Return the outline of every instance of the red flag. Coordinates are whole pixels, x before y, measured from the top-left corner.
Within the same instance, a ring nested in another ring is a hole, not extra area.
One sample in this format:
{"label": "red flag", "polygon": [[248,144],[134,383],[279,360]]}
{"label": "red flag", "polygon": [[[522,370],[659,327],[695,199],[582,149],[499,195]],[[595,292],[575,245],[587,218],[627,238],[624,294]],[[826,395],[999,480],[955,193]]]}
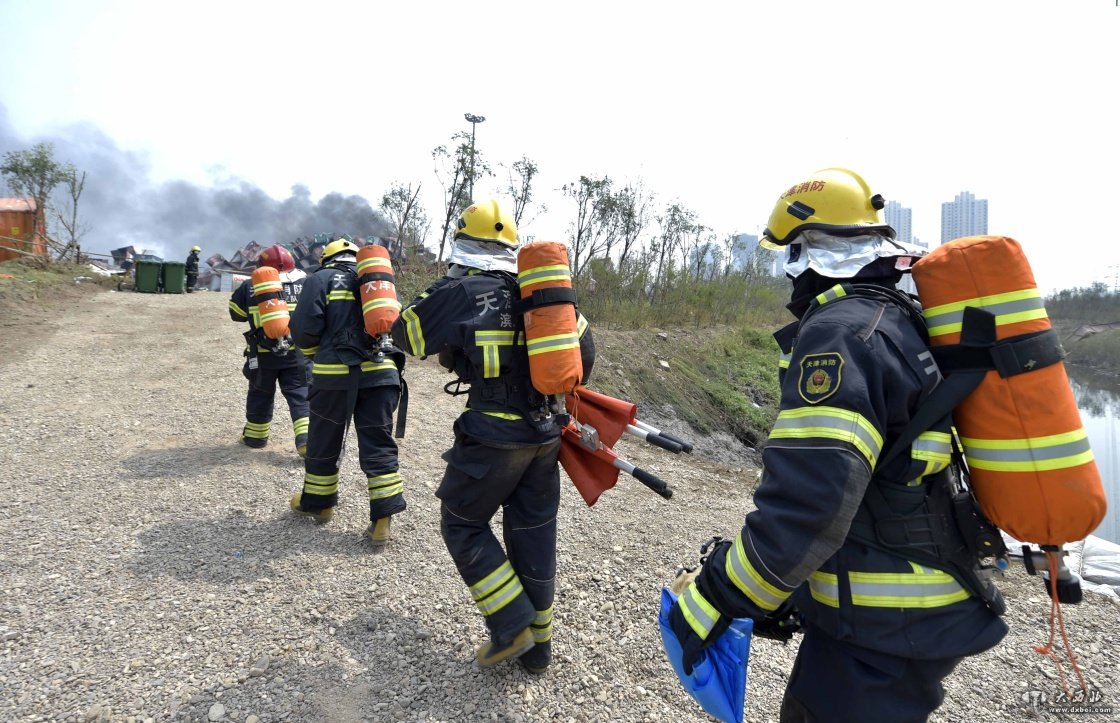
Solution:
{"label": "red flag", "polygon": [[582,424],[591,426],[599,432],[600,442],[609,447],[613,447],[626,431],[626,426],[634,424],[637,412],[637,404],[610,397],[581,386],[567,396],[567,408],[574,418]]}
{"label": "red flag", "polygon": [[580,444],[580,433],[572,426],[566,426],[563,431],[559,456],[560,463],[589,507],[593,506],[603,492],[613,487],[617,482],[619,470],[611,464]]}
{"label": "red flag", "polygon": [[637,405],[623,400],[616,399],[581,386],[566,399],[568,412],[581,424],[593,427],[599,434],[600,445],[598,451],[591,450],[581,444],[581,433],[575,425],[568,425],[563,431],[559,460],[588,506],[593,506],[602,493],[616,485],[619,471],[613,464],[618,455],[611,449],[624,433],[627,425],[632,424],[637,412]]}

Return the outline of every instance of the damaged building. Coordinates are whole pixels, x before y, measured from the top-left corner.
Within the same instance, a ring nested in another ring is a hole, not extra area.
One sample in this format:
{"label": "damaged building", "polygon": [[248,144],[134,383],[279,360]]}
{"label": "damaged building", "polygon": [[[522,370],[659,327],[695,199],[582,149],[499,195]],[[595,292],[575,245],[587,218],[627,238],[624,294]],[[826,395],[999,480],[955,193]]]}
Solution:
{"label": "damaged building", "polygon": [[[258,259],[263,249],[272,244],[261,244],[254,240],[239,249],[228,259],[216,253],[205,260],[209,268],[200,268],[197,287],[216,291],[231,292],[257,268]],[[297,268],[309,273],[318,267],[322,249],[330,242],[339,238],[350,240],[360,246],[377,243],[389,248],[394,259],[401,260],[401,249],[395,238],[382,238],[374,236],[353,238],[348,235],[337,236],[325,234],[320,234],[310,238],[298,238],[292,243],[279,243],[291,252]],[[435,255],[423,247],[412,250],[422,261],[435,262]]]}

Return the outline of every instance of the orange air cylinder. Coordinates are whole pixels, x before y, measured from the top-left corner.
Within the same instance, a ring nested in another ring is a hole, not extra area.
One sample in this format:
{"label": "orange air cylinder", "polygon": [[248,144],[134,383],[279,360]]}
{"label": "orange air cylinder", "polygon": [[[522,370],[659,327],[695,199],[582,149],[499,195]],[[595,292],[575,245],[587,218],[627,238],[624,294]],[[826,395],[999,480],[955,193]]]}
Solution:
{"label": "orange air cylinder", "polygon": [[570,394],[581,383],[583,371],[574,294],[566,246],[556,242],[533,242],[523,246],[518,253],[518,280],[522,303],[529,307],[524,314],[525,335],[530,365],[530,375],[533,385],[542,395]]}
{"label": "orange air cylinder", "polygon": [[252,289],[251,308],[256,310],[257,324],[269,339],[278,339],[289,336],[289,313],[278,271],[274,267],[262,266],[253,271],[251,278]]}
{"label": "orange air cylinder", "polygon": [[399,316],[401,305],[397,297],[394,276],[388,250],[383,246],[371,245],[362,248],[357,255],[357,271],[362,310],[366,332],[374,337],[389,333],[393,324]]}
{"label": "orange air cylinder", "polygon": [[[960,435],[975,494],[982,508],[992,522],[1020,541],[1048,545],[1059,545],[1086,538],[1104,518],[1107,500],[1063,363],[1058,362],[1004,378],[995,369],[987,371],[981,383],[953,412],[954,423]],[[938,248],[915,263],[912,272],[929,330],[932,348],[960,344],[964,307],[977,307],[994,315],[998,343],[1051,328],[1033,273],[1017,241],[1000,236],[975,236],[957,239]]]}

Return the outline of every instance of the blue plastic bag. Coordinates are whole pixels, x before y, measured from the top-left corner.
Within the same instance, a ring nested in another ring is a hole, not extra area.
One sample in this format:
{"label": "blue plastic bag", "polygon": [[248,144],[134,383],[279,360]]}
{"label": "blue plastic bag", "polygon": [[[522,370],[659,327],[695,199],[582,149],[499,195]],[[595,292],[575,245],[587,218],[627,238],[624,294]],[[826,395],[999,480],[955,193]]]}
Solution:
{"label": "blue plastic bag", "polygon": [[675,672],[686,690],[708,714],[726,723],[741,723],[743,719],[747,672],[753,621],[749,619],[734,619],[725,633],[701,653],[701,657],[694,666],[692,675],[685,675],[683,668],[683,649],[669,622],[669,613],[677,598],[668,588],[662,588],[659,621],[664,648]]}

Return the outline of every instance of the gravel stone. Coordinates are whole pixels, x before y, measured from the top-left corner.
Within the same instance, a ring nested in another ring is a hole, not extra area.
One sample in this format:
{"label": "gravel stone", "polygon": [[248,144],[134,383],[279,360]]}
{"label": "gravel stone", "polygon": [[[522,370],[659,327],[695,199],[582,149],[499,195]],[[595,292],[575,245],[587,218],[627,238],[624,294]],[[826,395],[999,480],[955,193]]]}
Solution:
{"label": "gravel stone", "polygon": [[250,670],[249,675],[252,677],[257,677],[263,675],[268,669],[270,661],[270,656],[266,654],[257,660]]}

